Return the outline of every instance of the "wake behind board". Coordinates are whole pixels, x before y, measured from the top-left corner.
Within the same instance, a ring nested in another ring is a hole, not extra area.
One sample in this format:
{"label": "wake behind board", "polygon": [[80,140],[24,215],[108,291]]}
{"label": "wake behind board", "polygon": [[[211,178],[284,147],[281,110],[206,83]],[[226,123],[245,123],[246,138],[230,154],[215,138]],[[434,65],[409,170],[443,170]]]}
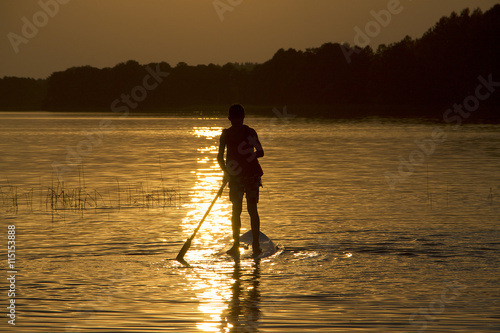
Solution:
{"label": "wake behind board", "polygon": [[[257,259],[265,258],[273,255],[277,252],[277,248],[270,238],[260,231],[259,240],[259,244],[262,251],[257,257],[252,257],[252,248],[253,236],[251,230],[243,234],[240,238],[240,259],[248,259],[252,258]],[[228,254],[227,251],[232,247],[229,245],[220,252],[220,254]]]}

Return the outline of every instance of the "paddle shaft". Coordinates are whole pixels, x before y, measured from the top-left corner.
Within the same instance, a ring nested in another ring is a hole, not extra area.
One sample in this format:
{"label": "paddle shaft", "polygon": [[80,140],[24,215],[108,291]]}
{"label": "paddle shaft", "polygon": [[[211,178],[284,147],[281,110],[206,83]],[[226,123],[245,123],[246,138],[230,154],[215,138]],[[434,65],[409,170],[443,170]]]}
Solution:
{"label": "paddle shaft", "polygon": [[217,199],[222,195],[224,188],[228,181],[224,178],[223,182],[217,194],[213,200],[210,205],[197,227],[194,231],[190,238],[188,238],[176,258],[178,261],[182,261],[185,254],[187,252],[191,245],[192,240],[193,240],[201,226],[211,210]]}

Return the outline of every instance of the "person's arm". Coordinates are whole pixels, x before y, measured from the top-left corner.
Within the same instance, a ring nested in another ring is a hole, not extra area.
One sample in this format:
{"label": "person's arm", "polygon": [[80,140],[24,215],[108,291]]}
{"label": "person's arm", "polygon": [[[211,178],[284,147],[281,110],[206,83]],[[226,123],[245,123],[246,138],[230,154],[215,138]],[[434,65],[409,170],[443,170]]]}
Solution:
{"label": "person's arm", "polygon": [[258,138],[258,136],[255,130],[254,130],[252,134],[249,138],[250,143],[254,146],[256,151],[255,152],[257,158],[263,157],[264,155],[264,151],[262,146]]}
{"label": "person's arm", "polygon": [[220,142],[219,149],[217,157],[217,162],[218,160],[219,165],[226,175],[227,172],[225,163],[224,156],[226,145],[226,138],[225,131],[223,131],[220,137]]}

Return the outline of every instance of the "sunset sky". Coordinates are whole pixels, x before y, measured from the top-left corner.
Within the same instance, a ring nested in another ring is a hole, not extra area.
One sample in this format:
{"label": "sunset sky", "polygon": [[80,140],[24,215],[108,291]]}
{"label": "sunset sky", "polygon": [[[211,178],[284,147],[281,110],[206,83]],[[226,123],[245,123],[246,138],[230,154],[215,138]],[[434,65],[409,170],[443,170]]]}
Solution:
{"label": "sunset sky", "polygon": [[486,11],[499,1],[495,0],[258,0],[57,0],[1,0],[0,5],[0,29],[2,37],[0,45],[0,77],[9,76],[44,78],[54,72],[74,66],[90,65],[96,67],[108,67],[132,59],[142,63],[166,61],[173,66],[182,61],[190,65],[214,63],[223,64],[230,62],[263,62],[271,58],[279,48],[293,48],[302,50],[329,42],[347,42],[353,45],[356,35],[355,28],[365,29],[366,24],[374,20],[371,11],[379,12],[393,6],[397,13],[390,16],[390,22],[370,39],[370,45],[375,48],[380,44],[398,41],[406,35],[418,38],[441,17],[468,7],[472,9],[478,7]]}

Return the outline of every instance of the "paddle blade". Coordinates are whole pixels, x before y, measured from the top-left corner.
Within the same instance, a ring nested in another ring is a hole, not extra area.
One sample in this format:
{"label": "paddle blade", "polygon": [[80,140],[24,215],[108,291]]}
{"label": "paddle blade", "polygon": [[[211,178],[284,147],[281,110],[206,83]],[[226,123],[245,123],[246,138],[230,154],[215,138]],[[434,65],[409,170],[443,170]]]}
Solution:
{"label": "paddle blade", "polygon": [[181,262],[184,261],[183,258],[186,253],[189,249],[191,245],[192,239],[190,238],[189,237],[181,249],[176,258],[176,260]]}

